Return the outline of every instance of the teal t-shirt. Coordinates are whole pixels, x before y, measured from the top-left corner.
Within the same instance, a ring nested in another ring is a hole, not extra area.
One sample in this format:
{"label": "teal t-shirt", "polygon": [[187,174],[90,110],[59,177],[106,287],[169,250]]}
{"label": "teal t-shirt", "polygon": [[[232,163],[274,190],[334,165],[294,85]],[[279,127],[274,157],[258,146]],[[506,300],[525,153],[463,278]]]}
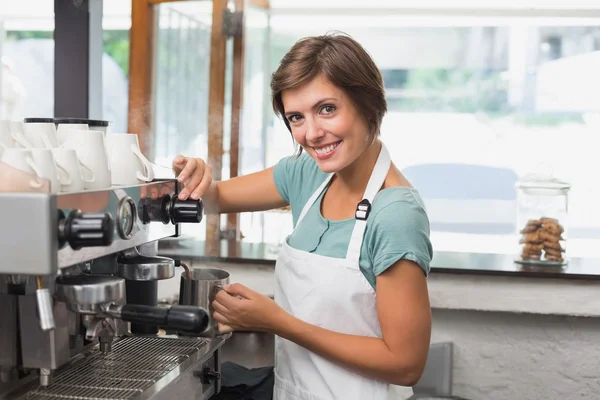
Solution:
{"label": "teal t-shirt", "polygon": [[[376,277],[399,260],[404,259],[415,261],[428,276],[433,252],[430,240],[430,226],[423,202],[417,190],[413,188],[401,187],[391,187],[380,191],[375,197],[368,220],[360,256],[360,268],[369,283],[375,290],[376,284]],[[325,180],[328,174],[320,170],[314,160],[304,152],[300,157],[292,156],[284,158],[274,166],[274,180],[279,193],[291,207],[295,229],[288,239],[288,244],[293,248],[325,256],[337,258],[345,258],[354,224],[354,218],[336,221],[328,220],[323,217],[319,209],[325,190],[311,207],[300,225],[296,226],[301,212],[309,198]]]}

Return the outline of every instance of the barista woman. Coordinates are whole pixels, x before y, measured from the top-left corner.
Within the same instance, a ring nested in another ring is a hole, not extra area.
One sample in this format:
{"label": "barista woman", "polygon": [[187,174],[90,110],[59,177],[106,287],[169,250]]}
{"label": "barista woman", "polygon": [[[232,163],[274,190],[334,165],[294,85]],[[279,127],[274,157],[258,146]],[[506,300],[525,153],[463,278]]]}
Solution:
{"label": "barista woman", "polygon": [[387,108],[381,74],[367,52],[355,40],[343,35],[326,35],[298,41],[283,58],[271,81],[273,108],[282,117],[299,147],[299,155],[289,156],[266,170],[220,182],[211,181],[211,167],[201,159],[178,156],[173,161],[174,171],[185,185],[180,198],[203,198],[207,213],[234,213],[266,210],[291,205],[295,228],[282,249],[275,266],[275,301],[240,284],[232,284],[216,296],[214,317],[222,330],[255,330],[276,333],[275,399],[387,399],[389,384],[412,386],[419,380],[426,362],[430,341],[431,319],[426,280],[432,255],[428,219],[420,195],[394,165],[385,146],[379,138],[380,126]]}

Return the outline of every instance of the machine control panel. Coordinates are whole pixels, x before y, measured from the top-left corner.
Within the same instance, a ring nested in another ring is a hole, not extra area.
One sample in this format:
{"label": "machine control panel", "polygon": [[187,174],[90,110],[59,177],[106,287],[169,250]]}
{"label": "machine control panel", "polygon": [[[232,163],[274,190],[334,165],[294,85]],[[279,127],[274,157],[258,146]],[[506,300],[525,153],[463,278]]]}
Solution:
{"label": "machine control panel", "polygon": [[[178,189],[176,180],[159,180],[148,183],[130,186],[116,186],[106,190],[59,194],[56,198],[57,208],[63,212],[67,218],[77,218],[77,210],[81,210],[84,216],[103,215],[105,222],[102,226],[103,233],[99,234],[100,226],[94,228],[95,235],[80,228],[84,241],[80,238],[74,239],[70,236],[62,234],[62,244],[58,252],[58,269],[129,249],[139,245],[178,235],[179,230],[178,223],[197,221],[201,218],[201,213],[188,211],[190,205],[172,200],[177,198]],[[88,229],[92,229],[91,223],[86,222]],[[76,247],[70,246],[72,242]]]}
{"label": "machine control panel", "polygon": [[4,257],[0,273],[27,275],[47,275],[55,273],[58,269],[68,267],[170,237],[177,237],[180,233],[180,223],[199,223],[203,216],[203,206],[200,200],[179,200],[177,196],[179,188],[176,179],[165,179],[132,186],[116,186],[102,190],[95,190],[54,194],[38,193],[0,193],[0,210],[26,209],[26,213],[6,211],[0,230],[0,236],[11,239],[0,243],[0,253]]}

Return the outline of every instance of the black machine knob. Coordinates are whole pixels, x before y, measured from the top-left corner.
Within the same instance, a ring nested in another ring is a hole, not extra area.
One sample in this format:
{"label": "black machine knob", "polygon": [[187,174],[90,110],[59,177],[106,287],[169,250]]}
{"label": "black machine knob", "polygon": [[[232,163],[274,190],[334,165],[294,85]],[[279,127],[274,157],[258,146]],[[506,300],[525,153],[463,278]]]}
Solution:
{"label": "black machine knob", "polygon": [[208,384],[221,378],[221,374],[218,372],[213,369],[215,368],[209,367],[205,367],[203,370],[199,371],[194,371],[193,374],[195,377],[200,378],[202,384]]}
{"label": "black machine knob", "polygon": [[67,218],[59,218],[59,235],[60,247],[67,243],[75,250],[85,247],[93,247],[108,246],[112,244],[114,237],[114,221],[109,213],[84,213],[79,210],[72,210]]}
{"label": "black machine knob", "polygon": [[171,224],[184,223],[201,223],[203,215],[203,205],[201,200],[181,200],[176,197],[172,197],[169,195],[165,195],[157,199],[142,199],[139,208],[139,216],[143,223],[156,222],[161,222],[164,224],[173,223]]}
{"label": "black machine knob", "polygon": [[170,219],[172,223],[199,223],[202,221],[203,211],[203,204],[201,200],[192,200],[194,199],[182,200],[175,197],[171,200],[170,207]]}

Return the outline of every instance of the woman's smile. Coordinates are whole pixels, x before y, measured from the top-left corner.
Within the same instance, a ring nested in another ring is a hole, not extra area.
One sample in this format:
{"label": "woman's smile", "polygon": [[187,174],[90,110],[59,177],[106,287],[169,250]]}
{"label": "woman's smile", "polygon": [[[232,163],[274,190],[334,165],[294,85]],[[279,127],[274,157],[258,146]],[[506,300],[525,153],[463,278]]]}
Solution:
{"label": "woman's smile", "polygon": [[317,147],[313,147],[314,150],[318,159],[322,160],[327,159],[331,157],[335,154],[337,149],[339,148],[343,141],[341,140],[324,146]]}

